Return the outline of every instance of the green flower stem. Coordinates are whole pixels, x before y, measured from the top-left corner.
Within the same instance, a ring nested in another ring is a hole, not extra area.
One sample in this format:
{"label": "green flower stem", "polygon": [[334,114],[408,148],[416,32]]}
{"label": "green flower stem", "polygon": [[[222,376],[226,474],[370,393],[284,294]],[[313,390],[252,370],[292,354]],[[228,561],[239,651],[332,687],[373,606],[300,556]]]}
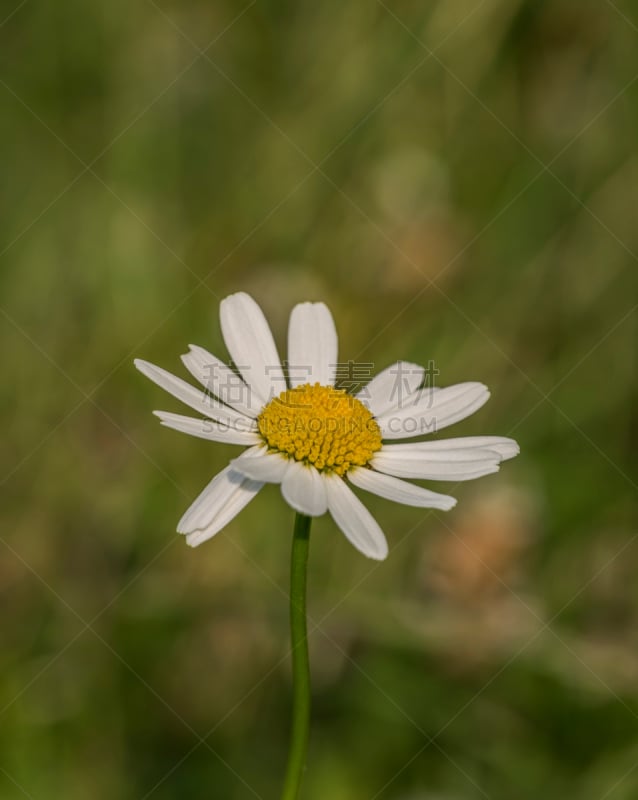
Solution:
{"label": "green flower stem", "polygon": [[305,767],[309,732],[310,710],[310,673],[307,634],[306,605],[307,564],[308,559],[311,518],[298,513],[295,520],[291,561],[290,614],[293,687],[292,726],[287,768],[281,800],[297,800]]}

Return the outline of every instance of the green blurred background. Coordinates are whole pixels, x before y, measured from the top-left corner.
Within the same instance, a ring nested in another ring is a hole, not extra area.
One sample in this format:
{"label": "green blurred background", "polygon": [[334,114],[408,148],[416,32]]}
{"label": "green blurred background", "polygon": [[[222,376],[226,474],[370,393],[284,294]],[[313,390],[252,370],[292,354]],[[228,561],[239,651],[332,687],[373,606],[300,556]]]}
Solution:
{"label": "green blurred background", "polygon": [[289,707],[286,587],[292,514],[271,486],[213,541],[191,551],[174,531],[178,517],[235,450],[159,428],[151,409],[183,410],[133,369],[132,357],[146,358],[184,376],[178,357],[194,341],[225,357],[217,316],[220,298],[247,289],[264,307],[283,350],[288,312],[298,300],[324,299],[338,322],[341,357],[385,366],[398,358],[438,365],[441,384],[483,380],[494,393],[486,408],[445,434],[494,433],[518,438],[522,456],[476,484],[432,486],[459,497],[458,509],[441,515],[365,497],[389,537],[391,557],[379,566],[357,554],[326,516],[314,524],[310,578],[314,713],[305,796],[309,800],[621,799],[638,798],[638,700],[636,288],[638,171],[638,2],[595,0],[443,0],[428,2],[218,2],[157,0],[47,3],[13,0],[2,8],[0,93],[3,382],[0,703],[0,798],[42,800],[210,798],[276,798],[285,761]]}

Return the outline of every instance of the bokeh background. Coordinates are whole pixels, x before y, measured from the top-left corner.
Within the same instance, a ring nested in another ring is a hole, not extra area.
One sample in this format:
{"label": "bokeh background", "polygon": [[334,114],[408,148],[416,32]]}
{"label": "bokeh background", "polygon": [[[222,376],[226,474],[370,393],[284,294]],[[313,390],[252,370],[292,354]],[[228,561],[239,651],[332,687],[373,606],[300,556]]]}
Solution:
{"label": "bokeh background", "polygon": [[619,0],[467,0],[322,2],[162,0],[45,3],[13,0],[2,5],[0,58],[2,410],[0,796],[3,800],[132,800],[277,798],[288,735],[289,679],[286,587],[292,514],[270,486],[217,538],[193,552],[173,530],[185,508],[235,450],[159,428],[151,409],[182,409],[132,368],[137,355],[185,376],[177,356],[193,341],[226,358],[216,314],[221,297],[245,289],[263,305],[283,349],[289,309],[301,299],[324,299],[338,320],[341,358],[384,366],[399,358],[436,364],[441,385],[480,379],[493,389],[489,405],[448,433],[513,435],[521,443],[522,456],[476,484],[432,487],[458,496],[458,508],[445,515],[364,498],[389,535],[391,557],[379,566],[358,555],[326,516],[314,524],[310,576],[314,713],[305,795],[308,800],[625,799],[638,797],[638,703],[636,279],[638,244],[638,3]]}

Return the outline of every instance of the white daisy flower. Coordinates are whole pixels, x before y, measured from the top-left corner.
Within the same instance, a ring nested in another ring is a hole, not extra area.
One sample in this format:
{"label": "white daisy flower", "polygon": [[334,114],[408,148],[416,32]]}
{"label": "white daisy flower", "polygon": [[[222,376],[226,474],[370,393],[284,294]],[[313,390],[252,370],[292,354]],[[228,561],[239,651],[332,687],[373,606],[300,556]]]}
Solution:
{"label": "white daisy flower", "polygon": [[255,496],[266,482],[280,484],[283,497],[296,512],[313,517],[329,512],[350,542],[367,557],[383,560],[389,548],[381,528],[350,486],[411,506],[450,510],[457,500],[403,480],[414,479],[465,481],[498,471],[500,462],[519,453],[515,440],[494,436],[476,436],[442,440],[387,443],[435,432],[472,414],[486,402],[490,393],[482,383],[466,382],[444,388],[422,387],[426,371],[418,365],[400,361],[382,371],[355,395],[334,387],[338,365],[337,336],[332,316],[325,304],[306,302],[295,306],[289,320],[287,377],[265,316],[252,297],[242,291],[223,299],[220,309],[222,335],[237,371],[200,347],[192,345],[181,361],[206,391],[202,391],[149,362],[137,359],[134,364],[143,374],[205,418],[155,411],[163,425],[208,440],[247,446],[246,450],[214,477],[179,521],[177,529],[195,547],[221,531]]}

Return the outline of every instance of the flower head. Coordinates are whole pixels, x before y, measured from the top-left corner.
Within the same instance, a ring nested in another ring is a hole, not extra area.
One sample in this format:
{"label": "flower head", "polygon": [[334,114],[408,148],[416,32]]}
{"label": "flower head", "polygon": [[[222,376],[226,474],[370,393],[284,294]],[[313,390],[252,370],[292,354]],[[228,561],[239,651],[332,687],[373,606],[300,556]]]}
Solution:
{"label": "flower head", "polygon": [[364,466],[368,464],[374,453],[382,448],[382,435],[378,424],[371,413],[361,401],[341,389],[316,383],[302,385],[284,391],[264,407],[258,418],[258,429],[270,451],[304,463],[322,472],[334,472],[342,477],[352,466]]}
{"label": "flower head", "polygon": [[279,483],[284,499],[299,513],[316,517],[328,511],[351,543],[369,558],[384,559],[388,551],[386,538],[374,518],[354,493],[350,485],[406,505],[450,510],[457,500],[409,482],[403,478],[464,481],[498,471],[500,462],[520,452],[515,441],[504,437],[484,436],[390,444],[391,440],[416,438],[439,430],[472,414],[486,402],[490,393],[481,383],[467,382],[444,388],[424,385],[425,369],[402,360],[382,371],[355,395],[335,386],[338,363],[337,336],[332,316],[324,303],[302,303],[294,307],[289,322],[287,371],[283,369],[269,325],[257,303],[247,293],[237,293],[222,300],[220,311],[222,333],[236,370],[197,345],[181,358],[189,371],[203,385],[205,392],[158,367],[140,359],[134,361],[139,371],[204,417],[195,418],[162,411],[154,412],[165,426],[206,439],[249,447],[216,475],[178,522],[178,529],[193,547],[214,536],[247,505],[265,483]]}

